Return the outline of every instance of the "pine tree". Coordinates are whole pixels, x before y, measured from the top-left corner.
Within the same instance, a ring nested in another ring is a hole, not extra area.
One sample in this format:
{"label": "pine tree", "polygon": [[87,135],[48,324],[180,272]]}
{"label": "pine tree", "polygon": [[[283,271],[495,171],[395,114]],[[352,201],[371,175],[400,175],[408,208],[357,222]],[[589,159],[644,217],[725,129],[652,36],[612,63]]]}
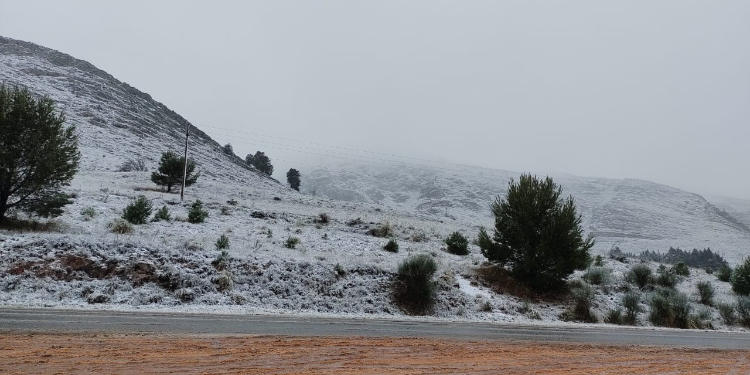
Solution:
{"label": "pine tree", "polygon": [[72,126],[68,127],[64,126],[64,116],[56,111],[53,101],[47,97],[36,99],[27,89],[11,87],[0,84],[0,222],[4,221],[7,211],[15,209],[45,217],[61,215],[63,206],[71,203],[70,196],[62,192],[62,186],[68,186],[77,171],[80,157],[77,145],[77,137]]}
{"label": "pine tree", "polygon": [[[151,180],[158,185],[167,186],[167,192],[171,192],[172,187],[176,185],[181,185],[183,176],[185,161],[185,157],[180,157],[172,151],[168,151],[162,154],[158,170],[158,172],[152,172]],[[187,166],[187,177],[185,181],[185,186],[190,186],[196,182],[201,173],[194,173],[196,165],[192,159],[188,159]]]}
{"label": "pine tree", "polygon": [[584,239],[581,224],[581,217],[577,213],[573,198],[561,199],[562,189],[549,178],[542,180],[530,175],[522,175],[517,183],[511,180],[506,199],[497,198],[491,207],[495,218],[495,231],[492,239],[482,228],[478,241],[483,254],[488,260],[504,266],[509,266],[514,277],[537,290],[552,288],[561,286],[564,278],[571,274],[574,270],[585,268],[590,259],[589,251],[595,242],[590,238]]}
{"label": "pine tree", "polygon": [[270,158],[261,151],[257,151],[254,155],[248,154],[245,159],[248,164],[252,165],[261,172],[266,174],[270,176],[273,172],[273,167]]}
{"label": "pine tree", "polygon": [[293,168],[291,168],[287,173],[287,180],[290,186],[294,189],[298,191],[301,183],[301,176],[299,171]]}

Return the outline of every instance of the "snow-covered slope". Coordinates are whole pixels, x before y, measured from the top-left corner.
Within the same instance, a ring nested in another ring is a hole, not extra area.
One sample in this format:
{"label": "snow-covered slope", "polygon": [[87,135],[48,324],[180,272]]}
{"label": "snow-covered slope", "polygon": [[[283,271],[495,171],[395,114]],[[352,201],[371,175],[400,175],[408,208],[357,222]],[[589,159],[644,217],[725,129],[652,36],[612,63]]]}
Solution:
{"label": "snow-covered slope", "polygon": [[[585,229],[597,238],[596,250],[604,252],[616,245],[627,251],[639,252],[647,249],[665,251],[671,246],[689,249],[710,247],[734,262],[750,254],[750,230],[730,214],[719,209],[701,196],[674,188],[642,180],[594,178],[560,175],[553,178],[576,200],[584,220]],[[377,203],[404,212],[419,212],[422,216],[474,225],[492,226],[489,205],[497,195],[504,196],[509,180],[518,176],[516,172],[455,165],[432,166],[411,164],[392,164],[368,165],[345,163],[340,165],[312,170],[305,175],[304,191],[335,199]]]}
{"label": "snow-covered slope", "polygon": [[[153,170],[162,152],[172,150],[181,153],[184,146],[185,129],[188,121],[148,95],[117,79],[87,62],[57,51],[26,42],[0,37],[0,82],[27,87],[36,94],[50,96],[64,113],[68,124],[75,125],[80,139],[79,146],[82,152],[81,171],[115,171],[121,163],[128,159],[140,159],[146,161],[148,167]],[[190,126],[190,157],[195,159],[202,174],[211,178],[223,178],[243,183],[264,184],[272,194],[287,190],[274,181],[262,176],[250,168],[238,157],[223,153],[219,144],[194,126]]]}

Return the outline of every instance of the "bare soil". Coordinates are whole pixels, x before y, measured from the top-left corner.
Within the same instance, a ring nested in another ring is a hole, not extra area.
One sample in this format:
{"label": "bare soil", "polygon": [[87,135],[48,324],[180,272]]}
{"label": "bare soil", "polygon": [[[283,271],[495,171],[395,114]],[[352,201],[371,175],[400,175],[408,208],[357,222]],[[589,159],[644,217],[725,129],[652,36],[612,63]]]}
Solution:
{"label": "bare soil", "polygon": [[730,351],[631,346],[598,346],[579,344],[547,344],[523,342],[477,341],[413,338],[366,338],[241,336],[102,334],[10,334],[0,334],[0,374],[280,374],[563,374],[567,375],[622,374],[750,374],[750,351]]}

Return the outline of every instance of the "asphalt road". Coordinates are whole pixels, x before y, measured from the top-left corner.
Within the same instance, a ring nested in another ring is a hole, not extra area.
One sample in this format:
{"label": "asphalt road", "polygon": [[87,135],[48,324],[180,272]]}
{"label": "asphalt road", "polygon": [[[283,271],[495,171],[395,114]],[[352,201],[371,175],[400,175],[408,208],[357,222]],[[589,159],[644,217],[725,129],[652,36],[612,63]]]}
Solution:
{"label": "asphalt road", "polygon": [[76,332],[196,334],[232,334],[310,336],[425,337],[442,337],[448,339],[481,340],[517,340],[541,342],[567,342],[618,345],[649,345],[683,347],[729,349],[750,349],[750,333],[685,330],[658,330],[632,327],[546,326],[464,322],[407,321],[399,320],[337,318],[321,318],[267,315],[235,315],[175,313],[126,312],[41,309],[0,308],[0,332]]}

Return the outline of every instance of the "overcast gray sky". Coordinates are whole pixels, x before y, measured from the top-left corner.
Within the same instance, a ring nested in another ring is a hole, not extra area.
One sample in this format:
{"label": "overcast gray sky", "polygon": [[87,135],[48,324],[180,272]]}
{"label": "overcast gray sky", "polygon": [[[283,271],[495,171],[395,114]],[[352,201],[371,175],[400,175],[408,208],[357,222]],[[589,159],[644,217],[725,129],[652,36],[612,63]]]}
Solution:
{"label": "overcast gray sky", "polygon": [[355,151],[359,150],[538,173],[561,172],[591,176],[644,178],[696,192],[750,198],[750,1],[707,0],[535,1],[281,1],[66,1],[0,0],[0,35],[37,43],[87,60],[163,102],[223,143],[231,142],[239,155],[262,148],[283,167],[318,159],[323,154],[361,158],[386,156]]}

